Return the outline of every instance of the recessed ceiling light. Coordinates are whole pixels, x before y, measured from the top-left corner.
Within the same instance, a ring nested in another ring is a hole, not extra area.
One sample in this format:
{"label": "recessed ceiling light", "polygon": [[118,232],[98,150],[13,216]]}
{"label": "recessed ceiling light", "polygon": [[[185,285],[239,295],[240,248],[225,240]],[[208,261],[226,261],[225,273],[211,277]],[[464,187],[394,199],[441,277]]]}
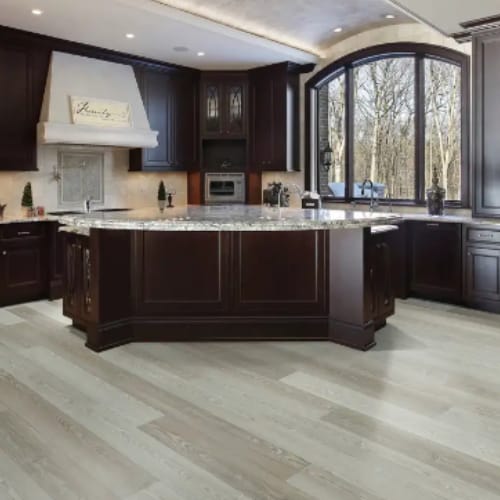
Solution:
{"label": "recessed ceiling light", "polygon": [[127,33],[126,36],[126,38],[131,39],[135,38],[135,34],[131,33]]}
{"label": "recessed ceiling light", "polygon": [[335,34],[336,33],[339,33],[343,31],[343,28],[342,27],[338,27],[334,29]]}
{"label": "recessed ceiling light", "polygon": [[32,11],[31,11],[33,15],[39,16],[43,14],[43,11],[40,9],[34,8],[36,9],[32,9]]}
{"label": "recessed ceiling light", "polygon": [[387,19],[394,19],[397,17],[393,14],[386,14],[385,17]]}
{"label": "recessed ceiling light", "polygon": [[188,47],[182,46],[174,46],[173,49],[174,51],[179,52],[187,52],[189,51]]}
{"label": "recessed ceiling light", "polygon": [[205,52],[199,51],[198,53],[197,51],[197,56],[201,57],[205,56]]}

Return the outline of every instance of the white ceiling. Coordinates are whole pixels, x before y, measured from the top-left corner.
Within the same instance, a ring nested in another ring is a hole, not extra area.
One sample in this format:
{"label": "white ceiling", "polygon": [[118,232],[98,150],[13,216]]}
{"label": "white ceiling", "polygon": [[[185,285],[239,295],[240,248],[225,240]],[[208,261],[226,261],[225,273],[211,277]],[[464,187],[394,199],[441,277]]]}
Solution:
{"label": "white ceiling", "polygon": [[[384,0],[210,0],[203,1],[197,0],[0,0],[0,25],[8,26],[178,64],[204,69],[245,69],[287,60],[299,63],[316,62],[326,47],[350,34],[385,23],[407,22],[408,18]],[[398,18],[393,21],[385,20],[383,14],[399,12]],[[30,13],[33,8],[43,9],[43,15],[35,16]],[[188,47],[188,52],[178,52],[173,49],[177,46]],[[339,26],[345,27],[341,34],[334,34],[333,29]],[[125,33],[135,33],[135,39],[126,39]],[[205,52],[204,58],[196,56],[199,51]]]}
{"label": "white ceiling", "polygon": [[500,14],[500,0],[386,0],[391,3],[404,9],[406,12],[436,28],[447,35],[464,31],[460,23],[498,15]]}

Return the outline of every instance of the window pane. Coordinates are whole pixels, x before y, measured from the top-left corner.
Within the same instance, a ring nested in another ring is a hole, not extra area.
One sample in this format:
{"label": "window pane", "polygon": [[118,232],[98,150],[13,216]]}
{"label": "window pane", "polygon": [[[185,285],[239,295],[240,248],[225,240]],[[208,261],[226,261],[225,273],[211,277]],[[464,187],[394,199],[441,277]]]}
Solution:
{"label": "window pane", "polygon": [[[345,122],[345,75],[342,74],[320,89],[318,94],[319,102],[319,147],[320,151],[319,160],[319,190],[322,195],[334,196],[342,199],[345,195],[345,151],[346,145]],[[323,157],[322,153],[329,144],[333,152],[332,157],[332,164],[328,171],[324,169],[323,162]]]}
{"label": "window pane", "polygon": [[426,116],[426,146],[425,157],[426,161],[425,176],[426,188],[431,186],[433,168],[437,168],[440,184],[446,191],[446,200],[460,200],[461,196],[461,72],[459,67],[453,64],[433,59],[425,59]]}
{"label": "window pane", "polygon": [[[355,102],[354,119],[354,176],[353,197],[362,198],[361,188],[364,178],[374,181],[374,195],[381,198],[387,195],[395,199],[415,199],[415,59],[411,57],[381,59],[358,67],[354,71]],[[368,188],[363,196],[370,197],[371,192]]]}

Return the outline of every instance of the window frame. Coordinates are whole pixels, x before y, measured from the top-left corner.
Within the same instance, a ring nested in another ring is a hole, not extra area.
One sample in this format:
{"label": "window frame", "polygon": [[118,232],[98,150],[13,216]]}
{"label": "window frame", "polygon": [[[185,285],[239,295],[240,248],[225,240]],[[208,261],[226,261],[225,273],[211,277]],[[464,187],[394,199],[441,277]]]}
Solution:
{"label": "window frame", "polygon": [[338,59],[321,70],[305,83],[305,126],[306,132],[305,151],[306,155],[305,186],[306,190],[314,190],[319,184],[319,172],[321,157],[318,128],[319,107],[318,90],[343,73],[345,74],[346,96],[346,108],[345,125],[346,129],[345,174],[346,193],[343,198],[326,195],[322,195],[323,202],[342,203],[367,203],[369,202],[352,196],[353,189],[352,182],[354,178],[354,69],[361,65],[390,57],[414,57],[415,64],[415,199],[407,200],[395,199],[390,202],[395,205],[425,205],[425,131],[426,127],[425,106],[425,59],[433,59],[457,65],[461,70],[461,200],[445,202],[447,207],[465,208],[470,206],[471,195],[470,176],[470,57],[460,52],[444,47],[429,44],[409,43],[390,43],[378,45],[356,51]]}

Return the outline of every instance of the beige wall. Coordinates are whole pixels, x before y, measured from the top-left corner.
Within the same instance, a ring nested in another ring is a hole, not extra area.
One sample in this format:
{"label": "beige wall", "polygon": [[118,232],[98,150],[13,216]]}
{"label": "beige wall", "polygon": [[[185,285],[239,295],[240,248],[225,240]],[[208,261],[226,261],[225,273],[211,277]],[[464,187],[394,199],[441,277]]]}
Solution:
{"label": "beige wall", "polygon": [[[304,151],[304,140],[305,136],[304,121],[304,88],[306,81],[323,68],[338,59],[355,51],[375,45],[386,43],[405,42],[426,43],[444,46],[471,55],[471,44],[459,44],[452,39],[444,36],[435,30],[425,25],[416,23],[393,25],[366,31],[348,38],[334,45],[326,52],[326,56],[316,68],[314,72],[301,76],[301,118],[300,122],[301,130],[301,150],[302,154],[301,163],[302,172],[296,173],[267,173],[263,175],[263,186],[272,181],[279,180],[287,184],[294,183],[304,187],[304,167],[306,161]],[[292,196],[292,204],[297,206],[300,201],[297,196]]]}
{"label": "beige wall", "polygon": [[[174,188],[178,192],[174,199],[174,204],[185,204],[187,200],[187,175],[183,173],[152,173],[128,172],[128,150],[120,149],[104,149],[105,154],[104,171],[104,187],[105,207],[126,207],[135,208],[156,205],[158,182],[163,179],[166,184]],[[48,211],[58,209],[58,185],[53,176],[53,168],[57,163],[57,156],[58,148],[51,146],[40,146],[38,153],[38,172],[0,172],[0,203],[7,203],[6,215],[17,215],[21,213],[21,198],[24,185],[28,181],[32,182],[34,204],[45,206]]]}

